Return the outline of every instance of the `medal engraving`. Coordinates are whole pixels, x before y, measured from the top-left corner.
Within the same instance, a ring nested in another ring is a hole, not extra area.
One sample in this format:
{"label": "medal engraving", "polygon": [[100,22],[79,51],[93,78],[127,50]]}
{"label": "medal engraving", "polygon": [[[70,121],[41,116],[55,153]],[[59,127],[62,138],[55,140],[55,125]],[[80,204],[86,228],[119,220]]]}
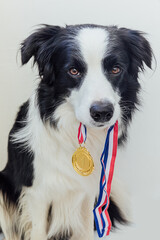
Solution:
{"label": "medal engraving", "polygon": [[87,176],[91,174],[93,172],[94,168],[94,163],[92,158],[90,154],[86,148],[80,146],[75,152],[72,157],[72,164],[75,171],[82,176]]}

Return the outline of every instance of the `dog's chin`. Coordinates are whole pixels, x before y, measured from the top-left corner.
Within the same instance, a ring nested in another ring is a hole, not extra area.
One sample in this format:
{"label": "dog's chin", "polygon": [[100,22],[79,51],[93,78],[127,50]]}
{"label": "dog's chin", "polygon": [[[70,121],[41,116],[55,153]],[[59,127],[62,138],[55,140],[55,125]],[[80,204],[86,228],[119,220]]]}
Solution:
{"label": "dog's chin", "polygon": [[87,128],[92,128],[96,129],[94,128],[99,129],[108,129],[116,123],[117,119],[114,120],[113,118],[111,121],[107,122],[98,122],[92,121],[88,122],[88,123],[84,121],[85,122],[81,121]]}
{"label": "dog's chin", "polygon": [[83,125],[84,124],[87,128],[105,129],[108,128],[114,124],[104,123],[96,122],[92,121],[88,123],[84,121],[85,122],[81,121]]}
{"label": "dog's chin", "polygon": [[95,123],[97,122],[91,124],[91,128],[97,128],[104,129],[108,128],[108,125],[105,123]]}

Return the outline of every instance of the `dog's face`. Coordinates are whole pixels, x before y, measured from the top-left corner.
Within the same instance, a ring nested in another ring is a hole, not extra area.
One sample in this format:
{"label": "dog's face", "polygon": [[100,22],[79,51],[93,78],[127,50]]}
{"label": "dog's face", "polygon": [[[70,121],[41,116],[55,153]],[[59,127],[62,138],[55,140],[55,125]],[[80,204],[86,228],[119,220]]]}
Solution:
{"label": "dog's face", "polygon": [[65,102],[71,105],[76,119],[89,127],[107,127],[113,125],[117,119],[120,123],[121,129],[125,130],[122,134],[126,133],[126,126],[132,117],[132,114],[138,103],[138,99],[137,95],[140,87],[138,80],[138,74],[139,70],[143,70],[143,62],[150,68],[152,52],[148,41],[144,38],[140,32],[127,29],[119,29],[116,27],[108,27],[92,25],[79,25],[77,26],[68,26],[65,28],[50,26],[46,26],[39,30],[24,41],[22,45],[22,63],[25,64],[33,56],[35,61],[38,65],[41,82],[38,89],[38,103],[42,119],[54,122],[54,114],[57,107]]}
{"label": "dog's face", "polygon": [[[117,56],[112,56],[110,52],[108,47],[109,43],[109,35],[107,31],[103,29],[99,28],[84,28],[79,31],[76,39],[79,50],[79,57],[82,63],[82,67],[80,68],[75,64],[69,68],[69,75],[76,80],[80,84],[79,87],[72,90],[68,100],[72,105],[74,109],[76,117],[79,121],[90,127],[105,127],[114,124],[116,120],[120,117],[120,104],[119,106],[120,95],[118,89],[114,89],[112,82],[121,75],[122,69],[122,60],[118,62]],[[109,56],[109,62],[107,61]],[[113,63],[113,57],[115,58]]]}

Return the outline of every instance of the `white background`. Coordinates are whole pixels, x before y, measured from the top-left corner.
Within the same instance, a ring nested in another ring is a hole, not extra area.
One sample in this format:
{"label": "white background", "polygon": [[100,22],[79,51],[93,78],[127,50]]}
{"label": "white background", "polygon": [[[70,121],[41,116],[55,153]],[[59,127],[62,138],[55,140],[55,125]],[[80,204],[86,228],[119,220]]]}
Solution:
{"label": "white background", "polygon": [[147,70],[144,75],[140,75],[140,81],[143,89],[141,93],[142,105],[139,112],[136,113],[133,123],[130,128],[130,137],[128,143],[124,149],[118,152],[119,158],[117,159],[116,170],[125,183],[131,196],[131,209],[133,217],[133,224],[129,227],[123,227],[115,233],[110,235],[107,239],[120,240],[144,239],[147,240],[152,239],[156,240],[160,239],[159,229],[160,209],[160,140],[160,75],[160,0],[131,0],[133,1],[125,0],[78,0],[10,0],[0,0],[0,168],[4,167],[7,157],[7,136],[12,125],[19,105],[21,104],[30,96],[34,80],[37,76],[36,71],[31,69],[31,63],[24,67],[20,67],[20,56],[18,53],[20,42],[30,34],[35,29],[37,24],[44,23],[63,26],[67,24],[91,23],[107,25],[115,25],[141,30],[148,33],[147,37],[151,44],[157,61],[157,67],[153,64],[154,71]]}

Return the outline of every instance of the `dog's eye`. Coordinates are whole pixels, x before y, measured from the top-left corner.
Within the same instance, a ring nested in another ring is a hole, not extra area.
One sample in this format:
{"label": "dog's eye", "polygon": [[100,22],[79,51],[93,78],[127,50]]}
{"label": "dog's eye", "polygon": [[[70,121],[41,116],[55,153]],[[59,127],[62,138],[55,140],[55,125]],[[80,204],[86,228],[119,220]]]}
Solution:
{"label": "dog's eye", "polygon": [[117,74],[121,72],[121,71],[120,67],[116,66],[114,66],[111,71],[112,74]]}
{"label": "dog's eye", "polygon": [[80,76],[81,73],[75,68],[71,68],[69,71],[70,74],[74,76]]}

